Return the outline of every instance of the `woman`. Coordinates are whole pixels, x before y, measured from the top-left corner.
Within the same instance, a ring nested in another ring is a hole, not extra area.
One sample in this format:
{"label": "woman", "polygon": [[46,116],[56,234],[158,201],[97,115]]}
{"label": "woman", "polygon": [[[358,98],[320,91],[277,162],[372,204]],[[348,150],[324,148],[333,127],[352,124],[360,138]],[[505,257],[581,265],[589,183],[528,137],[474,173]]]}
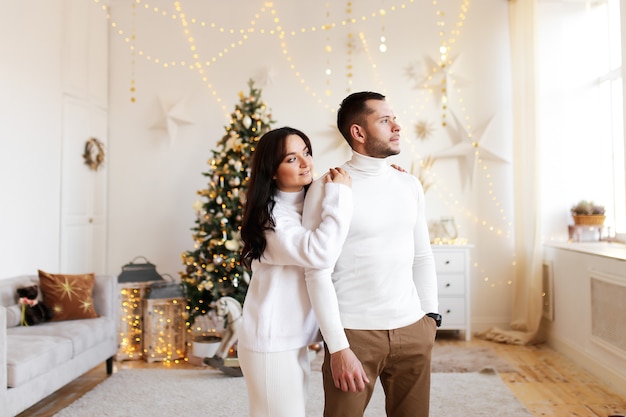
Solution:
{"label": "woman", "polygon": [[238,342],[239,362],[247,384],[251,417],[304,417],[310,367],[308,352],[308,345],[320,340],[318,328],[309,300],[304,277],[304,266],[331,267],[335,263],[347,234],[352,212],[351,178],[342,168],[330,169],[326,178],[323,220],[318,229],[309,231],[302,227],[301,218],[305,192],[312,181],[313,164],[310,140],[302,131],[288,127],[283,127],[268,132],[261,137],[254,152],[241,232],[244,245],[242,253],[243,262],[252,269],[252,277],[243,308],[243,319]]}

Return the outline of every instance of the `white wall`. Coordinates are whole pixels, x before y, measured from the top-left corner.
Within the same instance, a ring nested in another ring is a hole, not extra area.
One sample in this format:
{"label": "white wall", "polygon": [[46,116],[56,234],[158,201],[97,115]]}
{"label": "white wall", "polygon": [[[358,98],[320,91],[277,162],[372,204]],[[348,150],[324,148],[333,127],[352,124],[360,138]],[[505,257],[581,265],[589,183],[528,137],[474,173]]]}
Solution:
{"label": "white wall", "polygon": [[[307,132],[313,141],[317,173],[344,161],[350,153],[334,127],[335,109],[347,92],[348,30],[339,23],[347,17],[343,2],[328,8],[321,2],[293,2],[273,1],[275,14],[256,1],[222,2],[185,2],[182,10],[188,22],[188,36],[179,14],[167,6],[157,12],[139,6],[134,13],[126,2],[112,1],[111,20],[123,34],[111,33],[110,152],[110,191],[109,270],[113,272],[139,254],[156,264],[159,271],[176,276],[181,269],[180,253],[192,248],[193,204],[197,190],[208,184],[202,174],[217,140],[222,136],[240,91],[247,92],[247,80],[269,71],[274,75],[272,84],[258,84],[278,126],[291,125]],[[357,48],[351,56],[353,66],[352,91],[368,89],[386,93],[403,127],[403,152],[395,161],[408,168],[427,156],[452,147],[455,142],[441,125],[441,111],[435,95],[414,88],[416,81],[406,74],[411,65],[425,71],[424,57],[438,60],[440,43],[437,9],[429,2],[408,3],[403,11],[391,12],[392,2],[369,1],[352,3]],[[509,320],[513,253],[512,246],[511,164],[488,159],[478,166],[471,182],[472,173],[466,169],[460,172],[457,158],[437,160],[431,173],[435,185],[426,193],[429,217],[433,220],[454,215],[463,235],[474,245],[474,321],[504,324]],[[462,26],[457,28],[462,1],[445,2],[444,37],[453,41],[451,55],[459,58],[453,69],[459,84],[449,89],[449,107],[471,131],[494,118],[480,143],[511,161],[511,113],[507,3],[500,0],[480,0],[471,2]],[[150,129],[160,118],[159,98],[186,103],[191,124],[179,125],[175,138],[168,138],[166,132]],[[415,123],[426,119],[434,129],[433,136],[424,142],[415,135]],[[190,48],[194,44],[207,79],[203,82],[201,73],[180,64],[192,62]],[[384,26],[388,51],[384,54],[378,53],[378,40]],[[277,27],[276,19],[287,34],[283,39],[269,32]],[[136,83],[136,102],[132,104],[129,89],[133,78]],[[383,19],[371,16],[383,6],[389,11]],[[328,32],[319,29],[332,21],[339,26]],[[330,78],[324,74],[328,65],[334,72]],[[325,53],[325,45],[332,45],[332,54]]]}
{"label": "white wall", "polygon": [[56,270],[59,265],[60,190],[61,122],[61,45],[62,39],[61,0],[39,0],[24,2],[3,2],[0,18],[0,258],[0,278],[23,273],[36,273],[37,268]]}
{"label": "white wall", "polygon": [[[171,4],[131,7],[131,1],[111,0],[109,139],[107,154],[109,181],[108,273],[116,273],[135,256],[142,255],[157,265],[159,272],[177,276],[181,266],[180,254],[193,246],[190,229],[194,223],[193,203],[197,198],[196,191],[207,185],[202,174],[241,91],[247,92],[247,80],[270,72],[273,83],[259,83],[277,126],[291,125],[307,132],[313,141],[317,173],[343,162],[350,154],[334,127],[335,109],[347,91],[346,66],[350,55],[354,67],[351,91],[370,89],[386,93],[403,127],[403,152],[393,161],[409,168],[428,156],[453,148],[456,136],[441,126],[442,117],[437,95],[415,88],[416,78],[407,76],[409,67],[425,72],[425,56],[437,61],[443,32],[452,47],[450,55],[458,59],[452,68],[458,85],[449,88],[449,108],[471,132],[492,119],[484,135],[476,134],[474,140],[510,161],[512,145],[511,102],[507,2],[500,0],[475,0],[462,12],[462,1],[441,2],[443,16],[431,2],[401,2],[370,0],[352,3],[356,49],[348,55],[348,29],[340,23],[347,17],[344,2],[327,7],[325,2],[273,1],[273,10],[256,1],[220,2],[189,1],[182,3],[187,27]],[[10,101],[2,94],[2,107],[11,107],[7,126],[3,119],[0,161],[2,165],[2,253],[12,262],[0,264],[0,277],[35,271],[39,267],[54,270],[58,262],[59,148],[60,114],[46,113],[46,99],[61,99],[56,87],[60,30],[45,18],[59,15],[61,8],[55,3],[30,0],[31,7],[14,1],[11,10],[0,17],[4,32],[0,42],[2,56],[10,56],[10,70],[1,69],[0,82],[12,92]],[[427,178],[434,184],[426,194],[429,219],[454,216],[461,233],[472,244],[474,327],[504,325],[509,321],[513,261],[511,164],[488,158],[476,164],[476,172],[463,168],[456,158],[437,160]],[[151,127],[163,120],[158,100],[182,104],[191,123],[178,125],[175,136]],[[417,139],[415,124],[424,119],[435,129],[429,140]],[[18,27],[16,15],[34,13],[41,19],[27,28]],[[188,67],[194,61],[190,47],[196,47],[203,73]],[[377,52],[378,36],[386,34],[387,54]],[[288,32],[282,39],[271,32],[279,25]],[[24,117],[37,120],[24,128],[17,122]],[[338,24],[331,32],[319,29],[330,22]],[[6,139],[19,136],[23,142],[7,144]],[[382,6],[388,11],[384,18],[376,14]],[[330,78],[324,74],[327,66],[334,70]],[[27,94],[34,84],[47,83]],[[6,169],[16,182],[6,181]],[[325,45],[332,46],[332,53],[325,53]],[[45,48],[47,42],[54,42],[55,48]],[[129,92],[133,81],[137,92]],[[20,73],[25,79],[15,82]]]}

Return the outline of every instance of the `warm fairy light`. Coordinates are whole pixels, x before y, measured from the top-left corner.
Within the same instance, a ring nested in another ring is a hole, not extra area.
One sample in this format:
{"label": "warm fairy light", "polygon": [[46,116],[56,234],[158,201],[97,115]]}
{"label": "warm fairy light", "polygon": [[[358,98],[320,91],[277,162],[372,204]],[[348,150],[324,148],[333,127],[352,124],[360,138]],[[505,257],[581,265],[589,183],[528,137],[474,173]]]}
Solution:
{"label": "warm fairy light", "polygon": [[[230,49],[225,49],[206,59],[200,60],[200,54],[197,49],[191,48],[194,53],[193,58],[199,62],[195,64],[183,65],[179,62],[175,64],[171,62],[161,65],[162,69],[171,69],[182,67],[198,73],[200,79],[207,87],[226,115],[228,114],[226,107],[203,70],[219,61],[237,47],[243,46],[249,38],[247,34],[256,33],[262,36],[271,35],[285,41],[286,36],[296,37],[306,33],[325,32],[366,22],[381,19],[382,29],[378,50],[382,52],[387,50],[386,37],[384,33],[384,19],[391,13],[406,9],[410,6],[417,4],[416,0],[409,0],[408,4],[392,5],[372,11],[361,16],[353,16],[352,2],[347,3],[348,17],[337,21],[330,21],[318,26],[300,28],[287,31],[282,27],[273,2],[264,2],[249,23],[249,27],[227,28],[215,22],[208,22],[199,18],[186,16],[182,2],[174,2],[175,13],[170,13],[147,2],[136,1],[133,5],[142,3],[144,12],[151,13],[179,22],[183,31],[192,28],[240,35],[240,39],[230,43]],[[315,100],[327,110],[334,112],[337,103],[325,101],[332,98],[332,90],[326,87],[323,92],[319,92],[292,67],[293,72],[305,92],[309,93]],[[257,28],[259,21],[266,15],[270,15],[276,27],[268,29],[264,28]],[[357,32],[351,32],[348,36],[349,47],[348,60],[353,60],[351,55],[356,46]],[[352,88],[353,64],[349,61],[346,65],[347,87],[348,91]],[[137,50],[136,54],[155,64],[159,64],[164,59],[156,57],[151,57],[141,50]],[[293,58],[284,41],[281,45],[287,62],[292,62]],[[343,76],[340,72],[331,71],[331,75],[336,77]],[[337,36],[332,38],[339,41],[341,36]],[[112,26],[117,26],[118,22],[111,22]],[[93,0],[96,4],[102,0]],[[112,18],[107,14],[106,19]],[[130,39],[125,41],[130,44]]]}
{"label": "warm fairy light", "polygon": [[142,357],[142,326],[141,328],[142,316],[141,303],[143,296],[143,292],[141,288],[137,287],[129,287],[120,289],[121,306],[119,331],[118,338],[118,350],[117,357],[123,359],[138,359]]}
{"label": "warm fairy light", "polygon": [[324,50],[326,54],[326,68],[325,73],[326,77],[325,81],[326,87],[325,94],[328,98],[332,95],[331,82],[331,76],[332,72],[331,67],[331,61],[330,59],[332,51],[330,32],[331,25],[330,24],[330,2],[326,2],[325,6],[326,8],[326,18],[329,23],[321,28],[326,32],[325,40],[326,44]]}
{"label": "warm fairy light", "polygon": [[[180,50],[185,52],[186,63],[181,59],[173,61],[152,51],[141,50],[133,29],[120,27],[119,22],[110,21],[110,25],[129,47],[129,52],[133,59],[143,59],[167,70],[188,70],[195,73],[227,115],[226,107],[216,91],[208,70],[248,42],[253,37],[273,37],[277,39],[284,59],[296,84],[326,110],[334,112],[337,101],[334,95],[341,82],[345,83],[347,91],[351,90],[355,65],[353,61],[357,46],[366,53],[379,90],[385,90],[376,76],[381,53],[388,45],[385,28],[394,12],[409,10],[425,3],[414,0],[382,0],[375,8],[357,12],[354,0],[344,3],[345,15],[332,16],[330,12],[332,3],[326,0],[326,17],[318,26],[304,25],[300,27],[287,28],[285,21],[281,23],[275,2],[261,2],[257,10],[251,10],[252,19],[240,27],[227,27],[221,22],[189,16],[183,2],[176,2],[172,12],[155,6],[156,2],[142,1],[133,7],[133,13],[152,13],[172,20],[180,25],[180,30],[188,45]],[[427,51],[433,64],[426,63],[428,76],[418,77],[422,84],[411,106],[405,110],[412,127],[420,121],[429,125],[424,115],[433,104],[439,106],[439,128],[447,127],[450,122],[450,111],[453,105],[458,106],[464,125],[473,125],[464,96],[463,86],[454,76],[454,64],[459,52],[457,47],[470,12],[470,0],[459,0],[452,12],[448,1],[434,0],[429,3],[433,14],[433,28],[439,39],[433,50]],[[298,67],[289,40],[312,34],[319,35],[325,59],[323,88],[316,87],[305,78],[304,71]],[[502,208],[500,199],[491,179],[492,173],[487,161],[483,160],[477,172],[489,179],[489,199],[484,201],[494,205],[499,215],[497,221],[487,221],[486,230],[501,238],[510,239],[512,234],[510,220]],[[440,195],[443,201],[458,212],[464,211],[458,204],[458,197],[448,193],[442,178],[430,172],[433,190]],[[197,39],[205,39],[213,34],[231,34],[235,39],[229,39],[222,48],[208,54],[197,45]],[[334,53],[347,46],[344,70],[331,61]],[[424,162],[425,158],[414,145],[409,147],[411,160]],[[376,31],[375,35],[358,30],[363,23]],[[135,92],[135,74],[131,73],[131,92],[134,100]],[[262,27],[262,22],[270,20],[270,27]],[[93,0],[99,9],[102,0]],[[402,140],[409,140],[409,135],[405,135]],[[467,218],[475,217],[470,213]]]}
{"label": "warm fairy light", "polygon": [[[350,93],[352,91],[353,75],[353,55],[355,48],[354,37],[354,33],[350,30],[347,35],[347,49],[346,60],[347,58],[346,67],[346,93]],[[351,22],[353,20],[350,18],[352,11],[352,2],[348,0],[346,6],[347,21]]]}
{"label": "warm fairy light", "polygon": [[136,84],[135,80],[136,72],[135,74],[136,60],[135,50],[136,30],[136,6],[134,2],[131,7],[132,7],[132,30],[130,38],[130,43],[129,47],[131,55],[131,68],[130,91],[130,101],[135,104],[136,101]]}
{"label": "warm fairy light", "polygon": [[145,305],[143,318],[144,322],[143,335],[144,333],[144,345],[143,350],[144,356],[148,362],[161,361],[169,364],[173,360],[185,358],[186,350],[186,327],[184,318],[185,302],[184,298],[168,298],[166,299],[148,299],[144,300]]}
{"label": "warm fairy light", "polygon": [[379,11],[379,13],[381,21],[381,34],[379,38],[380,41],[379,46],[379,51],[384,54],[387,50],[385,31],[385,23],[384,19],[386,14],[386,10],[382,7]]}

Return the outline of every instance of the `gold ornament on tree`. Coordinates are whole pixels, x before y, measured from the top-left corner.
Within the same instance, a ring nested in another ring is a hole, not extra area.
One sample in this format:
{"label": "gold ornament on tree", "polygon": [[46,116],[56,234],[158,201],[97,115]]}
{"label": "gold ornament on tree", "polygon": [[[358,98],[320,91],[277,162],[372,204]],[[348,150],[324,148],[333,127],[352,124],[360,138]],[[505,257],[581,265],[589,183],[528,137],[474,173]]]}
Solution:
{"label": "gold ornament on tree", "polygon": [[96,138],[90,138],[85,145],[83,156],[85,163],[90,169],[96,171],[103,164],[105,160],[105,156],[104,145],[101,141]]}

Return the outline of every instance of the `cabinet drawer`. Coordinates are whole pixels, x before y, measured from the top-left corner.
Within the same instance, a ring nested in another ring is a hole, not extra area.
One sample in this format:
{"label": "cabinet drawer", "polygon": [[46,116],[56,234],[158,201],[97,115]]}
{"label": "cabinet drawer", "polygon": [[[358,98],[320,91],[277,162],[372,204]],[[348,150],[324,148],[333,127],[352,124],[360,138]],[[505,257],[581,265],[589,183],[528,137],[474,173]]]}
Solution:
{"label": "cabinet drawer", "polygon": [[446,296],[457,295],[461,296],[465,295],[466,291],[465,286],[465,276],[462,274],[438,274],[437,281],[438,279],[438,292],[439,296]]}
{"label": "cabinet drawer", "polygon": [[437,273],[453,272],[463,272],[465,269],[465,252],[440,252],[434,251],[434,257],[436,268]]}
{"label": "cabinet drawer", "polygon": [[464,298],[440,298],[439,303],[439,311],[442,316],[442,329],[452,326],[465,325],[466,321],[465,300]]}

